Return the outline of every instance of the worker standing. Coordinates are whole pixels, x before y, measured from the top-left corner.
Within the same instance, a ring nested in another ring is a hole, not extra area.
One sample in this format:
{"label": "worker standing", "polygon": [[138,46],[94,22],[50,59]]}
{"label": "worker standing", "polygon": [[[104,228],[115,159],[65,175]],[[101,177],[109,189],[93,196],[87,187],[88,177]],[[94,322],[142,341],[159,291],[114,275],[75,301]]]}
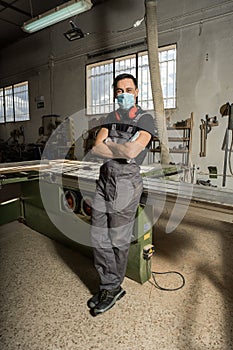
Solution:
{"label": "worker standing", "polygon": [[117,76],[113,81],[114,96],[120,107],[109,114],[97,135],[96,140],[91,152],[105,159],[101,167],[92,209],[91,239],[93,248],[94,264],[100,278],[99,292],[87,301],[94,316],[100,314],[111,308],[125,293],[121,286],[125,275],[129,250],[132,236],[135,217],[142,192],[143,186],[139,165],[143,162],[155,130],[153,117],[148,113],[142,110],[136,103],[138,92],[138,86],[136,78],[130,74],[124,73]]}

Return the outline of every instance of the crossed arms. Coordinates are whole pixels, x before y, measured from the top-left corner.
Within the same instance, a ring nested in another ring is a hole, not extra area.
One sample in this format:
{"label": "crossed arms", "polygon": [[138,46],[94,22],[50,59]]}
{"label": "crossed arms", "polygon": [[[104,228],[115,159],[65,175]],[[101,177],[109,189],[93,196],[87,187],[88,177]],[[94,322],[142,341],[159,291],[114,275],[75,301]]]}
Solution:
{"label": "crossed arms", "polygon": [[96,139],[95,144],[92,149],[92,153],[105,158],[118,158],[133,159],[146,147],[149,142],[151,138],[151,134],[143,130],[140,131],[138,137],[135,141],[131,142],[127,142],[122,144],[118,144],[114,142],[110,141],[104,143],[108,136],[108,132],[109,132],[107,128],[101,128],[98,134]]}

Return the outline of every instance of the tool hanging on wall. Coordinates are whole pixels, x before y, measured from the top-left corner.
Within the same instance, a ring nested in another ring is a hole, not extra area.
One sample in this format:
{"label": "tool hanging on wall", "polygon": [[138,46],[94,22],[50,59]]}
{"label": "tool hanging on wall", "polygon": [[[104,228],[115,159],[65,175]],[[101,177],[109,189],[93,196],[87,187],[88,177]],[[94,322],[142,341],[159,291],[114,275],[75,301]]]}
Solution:
{"label": "tool hanging on wall", "polygon": [[211,117],[210,118],[207,114],[204,121],[204,119],[201,119],[200,132],[200,154],[199,152],[200,157],[205,157],[206,155],[206,146],[207,134],[211,131],[213,126],[218,126],[217,116]]}
{"label": "tool hanging on wall", "polygon": [[[222,149],[223,150],[225,151],[224,156],[223,176],[223,180],[222,184],[223,188],[226,184],[226,181],[227,163],[228,162],[230,172],[233,176],[233,172],[231,164],[231,156],[233,149],[233,102],[231,105],[228,101],[227,103],[220,107],[220,112],[222,116],[222,117],[227,116],[228,116],[228,125],[225,134],[223,142]],[[232,135],[230,147],[228,146],[229,142],[230,134],[230,129],[232,133]]]}

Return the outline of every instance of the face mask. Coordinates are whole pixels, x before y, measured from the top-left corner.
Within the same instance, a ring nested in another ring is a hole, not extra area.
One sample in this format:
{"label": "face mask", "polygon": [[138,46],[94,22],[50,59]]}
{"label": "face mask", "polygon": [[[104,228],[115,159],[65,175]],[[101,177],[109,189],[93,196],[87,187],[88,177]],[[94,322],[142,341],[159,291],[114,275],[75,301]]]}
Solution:
{"label": "face mask", "polygon": [[128,110],[129,109],[134,106],[135,102],[135,100],[134,95],[133,95],[129,93],[123,93],[121,94],[120,94],[116,97],[118,104],[120,108]]}

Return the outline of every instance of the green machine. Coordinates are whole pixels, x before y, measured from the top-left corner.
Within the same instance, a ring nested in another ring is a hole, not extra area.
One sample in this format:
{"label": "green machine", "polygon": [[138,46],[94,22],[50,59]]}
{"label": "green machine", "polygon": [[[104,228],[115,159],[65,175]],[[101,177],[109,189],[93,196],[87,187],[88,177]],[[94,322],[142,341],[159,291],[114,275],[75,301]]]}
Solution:
{"label": "green machine", "polygon": [[[91,224],[89,214],[90,207],[88,201],[91,197],[91,193],[86,193],[87,197],[84,198],[82,193],[76,188],[68,187],[63,188],[59,184],[47,182],[44,182],[42,191],[46,191],[49,197],[48,202],[43,202],[39,181],[34,180],[27,182],[21,184],[22,192],[21,198],[23,211],[23,216],[26,224],[33,229],[47,236],[64,244],[79,250],[82,253],[91,257],[92,253],[89,232]],[[151,223],[152,211],[152,207],[140,205],[136,215],[133,237],[130,248],[126,276],[140,283],[146,282],[150,277],[150,260],[145,260],[144,253],[152,244],[152,227]],[[76,200],[74,207],[70,208],[73,200]]]}
{"label": "green machine", "polygon": [[[90,239],[91,211],[91,203],[95,190],[96,179],[98,175],[99,164],[80,162],[70,162],[59,164],[55,161],[51,161],[48,167],[43,168],[36,171],[26,170],[22,170],[7,177],[2,182],[2,189],[0,189],[1,198],[0,203],[0,225],[14,220],[19,219],[28,226],[54,240],[73,248],[92,258],[92,251]],[[136,215],[133,235],[129,253],[126,276],[140,283],[146,282],[151,276],[150,258],[148,260],[148,251],[151,251],[152,243],[152,206],[140,204]],[[7,190],[12,195],[6,200],[7,196],[3,195]],[[17,193],[15,197],[13,194],[14,190],[13,186],[17,186]]]}

